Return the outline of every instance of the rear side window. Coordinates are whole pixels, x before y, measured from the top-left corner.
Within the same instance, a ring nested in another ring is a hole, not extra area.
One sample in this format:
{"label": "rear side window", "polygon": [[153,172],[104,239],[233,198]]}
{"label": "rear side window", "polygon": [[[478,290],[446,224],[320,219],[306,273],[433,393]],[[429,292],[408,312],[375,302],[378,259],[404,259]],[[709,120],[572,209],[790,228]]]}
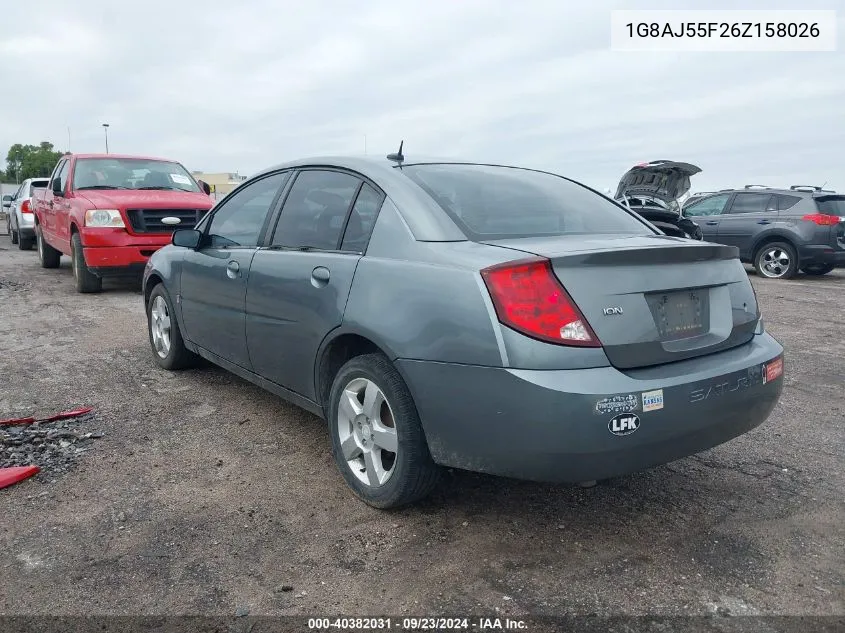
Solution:
{"label": "rear side window", "polygon": [[782,194],[777,194],[777,198],[778,210],[786,210],[792,207],[802,199],[800,197]]}
{"label": "rear side window", "polygon": [[479,165],[434,164],[405,166],[401,171],[423,189],[455,222],[469,238],[474,240],[579,234],[626,234],[649,235],[653,232],[638,219],[607,199],[574,182],[554,175],[517,168]]}
{"label": "rear side window", "polygon": [[338,250],[347,215],[361,183],[359,179],[346,173],[324,170],[306,170],[300,172],[292,186],[283,207],[272,241],[273,245],[295,248],[300,247],[309,247],[322,250]]}
{"label": "rear side window", "polygon": [[45,180],[41,180],[39,181],[31,181],[30,186],[31,190],[40,189],[45,189],[47,186],[47,181]]}
{"label": "rear side window", "polygon": [[824,214],[845,217],[845,196],[832,196],[834,197],[816,198],[816,203],[820,212]]}
{"label": "rear side window", "polygon": [[683,209],[683,215],[691,217],[719,215],[723,210],[730,197],[731,194],[718,194],[700,200],[691,204]]}
{"label": "rear side window", "polygon": [[728,214],[736,214],[758,212],[762,212],[766,211],[772,194],[744,193],[737,193]]}
{"label": "rear side window", "polygon": [[358,194],[347,222],[341,247],[342,251],[364,252],[373,229],[377,215],[383,201],[383,195],[371,186],[365,183]]}

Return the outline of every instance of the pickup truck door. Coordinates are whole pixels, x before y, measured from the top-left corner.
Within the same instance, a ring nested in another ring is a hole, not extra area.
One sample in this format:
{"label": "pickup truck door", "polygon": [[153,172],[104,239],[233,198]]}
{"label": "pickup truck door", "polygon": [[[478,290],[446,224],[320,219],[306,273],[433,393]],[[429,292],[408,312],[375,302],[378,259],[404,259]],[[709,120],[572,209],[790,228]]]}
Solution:
{"label": "pickup truck door", "polygon": [[700,227],[702,231],[704,241],[718,242],[718,231],[722,213],[730,199],[732,194],[728,193],[724,193],[705,197],[683,209],[683,215],[697,223]]}
{"label": "pickup truck door", "polygon": [[244,305],[251,264],[271,211],[276,203],[279,192],[290,174],[276,173],[245,185],[226,197],[211,213],[199,247],[186,253],[182,263],[179,301],[187,339],[217,357],[246,369],[252,369],[246,344]]}
{"label": "pickup truck door", "polygon": [[56,223],[56,234],[57,238],[64,247],[66,253],[70,253],[70,228],[71,200],[72,196],[71,189],[71,174],[74,168],[74,163],[70,160],[68,160],[59,175],[60,183],[63,194],[60,196],[54,196],[54,216]]}
{"label": "pickup truck door", "polygon": [[53,192],[54,190],[54,182],[58,181],[61,182],[61,178],[67,167],[68,159],[62,159],[56,166],[51,176],[44,194],[43,201],[39,206],[39,210],[41,229],[46,239],[55,244],[57,238],[56,231],[57,222],[56,221],[54,201],[56,197]]}

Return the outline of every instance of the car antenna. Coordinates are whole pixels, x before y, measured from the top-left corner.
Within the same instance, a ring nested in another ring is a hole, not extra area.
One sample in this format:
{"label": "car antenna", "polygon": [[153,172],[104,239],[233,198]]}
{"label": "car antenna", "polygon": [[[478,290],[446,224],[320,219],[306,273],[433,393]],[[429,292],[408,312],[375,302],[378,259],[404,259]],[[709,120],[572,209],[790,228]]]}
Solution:
{"label": "car antenna", "polygon": [[404,161],[403,148],[404,140],[401,140],[399,149],[397,153],[392,153],[387,155],[387,159],[396,162],[400,164]]}

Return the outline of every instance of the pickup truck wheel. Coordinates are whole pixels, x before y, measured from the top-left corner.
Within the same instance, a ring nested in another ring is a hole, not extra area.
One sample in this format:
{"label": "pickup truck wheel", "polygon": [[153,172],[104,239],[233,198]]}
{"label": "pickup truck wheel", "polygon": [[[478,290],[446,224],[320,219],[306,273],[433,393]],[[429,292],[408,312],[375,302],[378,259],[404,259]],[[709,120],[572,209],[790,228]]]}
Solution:
{"label": "pickup truck wheel", "polygon": [[185,347],[174,311],[172,302],[163,284],[159,283],[152,290],[147,305],[148,328],[149,338],[155,362],[164,369],[175,370],[189,367],[196,364],[197,356]]}
{"label": "pickup truck wheel", "polygon": [[371,506],[384,509],[397,507],[415,502],[428,495],[438,482],[441,470],[432,459],[413,399],[401,376],[389,360],[381,354],[365,354],[351,359],[342,367],[333,381],[327,414],[334,457],[343,478],[356,495]]}
{"label": "pickup truck wheel", "polygon": [[60,263],[61,253],[46,243],[43,237],[40,225],[36,227],[36,241],[38,249],[39,260],[43,268],[57,268]]}
{"label": "pickup truck wheel", "polygon": [[91,272],[85,263],[80,233],[74,233],[71,238],[72,256],[72,266],[73,274],[77,291],[81,293],[95,293],[102,291],[102,279]]}

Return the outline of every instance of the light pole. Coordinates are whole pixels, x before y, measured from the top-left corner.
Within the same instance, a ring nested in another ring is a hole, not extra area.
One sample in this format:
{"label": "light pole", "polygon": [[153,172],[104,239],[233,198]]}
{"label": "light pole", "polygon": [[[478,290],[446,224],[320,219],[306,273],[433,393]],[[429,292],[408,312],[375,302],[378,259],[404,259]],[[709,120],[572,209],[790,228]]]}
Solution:
{"label": "light pole", "polygon": [[105,138],[105,149],[107,155],[109,153],[108,144],[108,132],[109,124],[107,123],[103,123],[102,126],[104,128]]}

